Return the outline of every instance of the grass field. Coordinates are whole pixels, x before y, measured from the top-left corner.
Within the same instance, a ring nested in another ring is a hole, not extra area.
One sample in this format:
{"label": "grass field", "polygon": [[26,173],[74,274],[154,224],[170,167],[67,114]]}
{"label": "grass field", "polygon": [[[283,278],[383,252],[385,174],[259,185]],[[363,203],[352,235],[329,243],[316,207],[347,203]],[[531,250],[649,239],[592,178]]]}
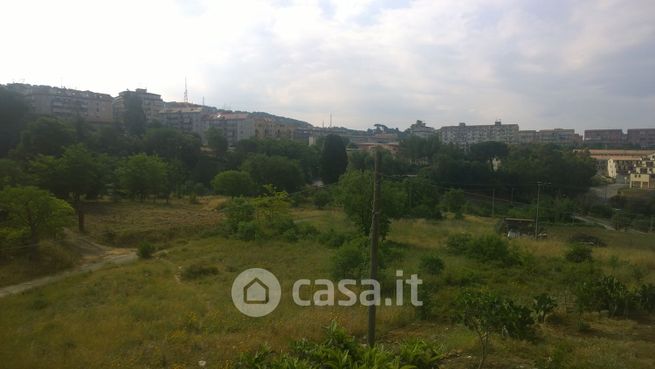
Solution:
{"label": "grass field", "polygon": [[[362,339],[366,328],[366,312],[362,307],[351,308],[297,307],[284,292],[280,306],[270,315],[255,320],[240,314],[232,305],[230,291],[232,280],[242,270],[253,267],[265,268],[276,274],[286,293],[297,278],[330,278],[330,258],[336,251],[315,241],[283,242],[246,242],[215,237],[201,237],[199,232],[175,233],[170,237],[156,238],[156,234],[166,228],[157,228],[170,214],[176,214],[173,223],[194,229],[207,228],[219,220],[208,201],[197,205],[177,203],[172,205],[123,203],[89,214],[89,233],[101,240],[110,224],[124,238],[138,240],[140,235],[151,235],[153,241],[167,248],[155,258],[73,277],[58,283],[0,300],[0,366],[8,368],[195,368],[200,360],[206,361],[209,368],[222,368],[240,352],[252,350],[264,343],[283,351],[291,339],[320,337],[320,328],[334,319]],[[387,267],[387,273],[401,267],[406,273],[418,272],[420,259],[429,253],[440,255],[447,265],[441,276],[429,280],[437,286],[435,300],[435,318],[428,322],[419,320],[411,307],[380,307],[378,320],[381,341],[390,344],[411,337],[422,337],[440,343],[451,354],[442,368],[469,368],[475,366],[478,348],[473,333],[451,322],[453,298],[464,288],[489,288],[524,304],[541,291],[556,296],[561,305],[548,323],[538,328],[538,339],[534,342],[513,341],[494,336],[488,368],[534,368],[539,360],[561,357],[567,368],[655,368],[655,322],[646,316],[638,320],[611,319],[599,314],[578,314],[567,309],[570,295],[565,274],[567,264],[562,260],[568,235],[577,232],[591,233],[603,239],[609,246],[594,249],[595,262],[630,285],[640,281],[655,281],[655,245],[651,236],[607,231],[599,228],[549,227],[551,239],[537,242],[529,239],[514,240],[511,244],[527,255],[524,265],[501,268],[447,253],[443,245],[448,235],[465,232],[479,234],[492,232],[495,222],[491,218],[467,217],[463,220],[401,220],[393,223],[388,239],[399,245],[398,254]],[[354,229],[339,210],[295,209],[296,221],[313,223],[319,229]],[[219,274],[190,279],[183,278],[183,270],[192,265],[216,266]]]}

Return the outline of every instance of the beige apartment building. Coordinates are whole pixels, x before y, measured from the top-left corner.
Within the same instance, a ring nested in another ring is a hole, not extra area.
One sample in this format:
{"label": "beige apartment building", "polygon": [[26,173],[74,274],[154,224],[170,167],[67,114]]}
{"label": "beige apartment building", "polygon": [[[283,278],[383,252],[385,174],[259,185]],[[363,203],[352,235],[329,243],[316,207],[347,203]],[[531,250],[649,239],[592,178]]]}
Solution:
{"label": "beige apartment building", "polygon": [[122,121],[126,108],[126,101],[131,98],[136,98],[140,100],[147,120],[148,121],[158,120],[160,111],[164,109],[165,104],[160,95],[149,92],[145,89],[138,88],[134,91],[127,90],[119,93],[117,97],[113,99],[112,107],[114,116],[117,121]]}
{"label": "beige apartment building", "polygon": [[630,172],[629,178],[630,182],[630,187],[640,189],[648,189],[650,190],[655,189],[655,153],[644,158],[636,163],[633,168]]}
{"label": "beige apartment building", "polygon": [[45,115],[70,120],[81,119],[90,123],[111,123],[113,119],[112,103],[113,99],[109,94],[39,85],[34,85],[16,83],[7,85],[8,89],[23,95],[32,113],[38,115]]}
{"label": "beige apartment building", "polygon": [[502,124],[500,120],[491,125],[478,125],[468,126],[464,123],[454,126],[449,126],[441,127],[439,132],[443,143],[449,144],[451,143],[466,149],[471,145],[476,143],[492,141],[501,142],[508,144],[515,144],[519,143],[519,128],[518,124]]}

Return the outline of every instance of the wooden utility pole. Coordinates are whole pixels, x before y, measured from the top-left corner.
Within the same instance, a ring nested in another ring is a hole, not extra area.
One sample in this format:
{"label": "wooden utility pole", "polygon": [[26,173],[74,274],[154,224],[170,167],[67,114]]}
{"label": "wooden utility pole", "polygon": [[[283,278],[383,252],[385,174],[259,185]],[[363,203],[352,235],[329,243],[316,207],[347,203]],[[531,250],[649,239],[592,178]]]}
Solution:
{"label": "wooden utility pole", "polygon": [[536,209],[535,228],[535,234],[534,236],[536,241],[538,238],[539,218],[539,213],[540,193],[540,189],[542,184],[541,182],[537,182],[537,205]]}
{"label": "wooden utility pole", "polygon": [[[373,280],[377,280],[378,257],[378,246],[380,229],[379,225],[380,221],[380,204],[381,186],[380,159],[381,155],[379,149],[375,149],[374,179],[374,186],[372,210],[371,240],[370,257],[370,273],[369,278]],[[373,347],[375,343],[376,317],[376,305],[373,304],[368,307],[368,331],[367,342],[369,347]]]}
{"label": "wooden utility pole", "polygon": [[493,188],[492,191],[492,218],[495,217],[495,188]]}

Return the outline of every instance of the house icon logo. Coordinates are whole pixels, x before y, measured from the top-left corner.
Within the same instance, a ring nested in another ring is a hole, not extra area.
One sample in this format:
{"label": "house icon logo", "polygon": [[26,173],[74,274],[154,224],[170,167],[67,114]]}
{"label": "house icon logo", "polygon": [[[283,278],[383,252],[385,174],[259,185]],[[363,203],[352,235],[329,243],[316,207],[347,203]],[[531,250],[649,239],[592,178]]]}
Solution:
{"label": "house icon logo", "polygon": [[245,315],[252,317],[259,317],[267,315],[273,311],[279,303],[281,298],[281,287],[277,278],[270,272],[264,269],[258,268],[251,268],[240,273],[235,279],[233,283],[231,293],[233,302],[236,308]]}
{"label": "house icon logo", "polygon": [[248,304],[266,304],[270,301],[269,294],[269,287],[265,284],[258,278],[255,278],[249,283],[244,287],[243,296],[244,294],[244,302]]}

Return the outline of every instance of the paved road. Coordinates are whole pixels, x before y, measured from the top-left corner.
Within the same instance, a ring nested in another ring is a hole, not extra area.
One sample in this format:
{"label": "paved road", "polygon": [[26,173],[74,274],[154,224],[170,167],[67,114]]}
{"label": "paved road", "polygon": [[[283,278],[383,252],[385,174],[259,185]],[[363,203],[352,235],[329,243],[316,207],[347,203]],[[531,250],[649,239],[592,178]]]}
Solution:
{"label": "paved road", "polygon": [[576,215],[573,215],[574,218],[583,222],[593,224],[599,225],[603,227],[608,230],[615,230],[615,228],[610,224],[606,221],[598,219],[593,217],[588,216]]}

